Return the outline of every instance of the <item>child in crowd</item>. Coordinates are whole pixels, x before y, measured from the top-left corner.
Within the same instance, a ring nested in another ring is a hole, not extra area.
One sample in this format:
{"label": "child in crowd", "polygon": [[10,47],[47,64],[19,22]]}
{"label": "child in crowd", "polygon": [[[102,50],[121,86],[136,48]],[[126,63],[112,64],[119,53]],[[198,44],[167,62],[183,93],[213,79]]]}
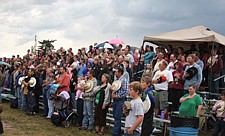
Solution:
{"label": "child in crowd", "polygon": [[[0,136],[4,133],[3,128],[2,120],[1,115],[0,117]],[[3,111],[3,105],[1,103],[0,106],[0,116],[1,114]]]}
{"label": "child in crowd", "polygon": [[52,74],[50,74],[49,77],[50,77],[50,81],[48,82],[50,87],[49,88],[47,92],[48,107],[48,114],[46,118],[49,119],[50,119],[54,111],[54,106],[52,101],[51,94],[50,90],[53,89],[51,87],[52,85],[55,81],[55,76]]}
{"label": "child in crowd", "polygon": [[[85,78],[83,77],[78,77],[78,82],[77,86],[78,88],[82,86],[84,86],[85,82]],[[76,100],[81,97],[82,97],[81,92],[82,94],[82,90],[77,90],[75,100]]]}
{"label": "child in crowd", "polygon": [[224,130],[225,126],[225,91],[222,91],[221,94],[221,100],[218,100],[213,107],[213,109],[212,110],[216,112],[216,122],[214,126],[214,131],[213,136],[218,136],[221,129],[221,136],[225,136],[225,128]]}
{"label": "child in crowd", "polygon": [[137,82],[132,82],[129,86],[129,93],[132,98],[131,102],[130,103],[130,108],[128,116],[126,117],[125,126],[125,136],[140,136],[141,132],[141,127],[144,116],[144,108],[143,103],[140,97],[141,96],[142,88],[141,83]]}

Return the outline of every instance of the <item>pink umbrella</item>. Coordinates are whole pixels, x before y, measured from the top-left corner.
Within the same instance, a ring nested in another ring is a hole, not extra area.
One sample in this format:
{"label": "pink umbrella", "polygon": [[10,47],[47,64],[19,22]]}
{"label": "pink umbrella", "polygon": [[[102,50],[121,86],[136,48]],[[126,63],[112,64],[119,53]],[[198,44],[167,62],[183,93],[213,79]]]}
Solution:
{"label": "pink umbrella", "polygon": [[109,41],[108,43],[111,44],[124,44],[126,43],[117,37],[116,38]]}

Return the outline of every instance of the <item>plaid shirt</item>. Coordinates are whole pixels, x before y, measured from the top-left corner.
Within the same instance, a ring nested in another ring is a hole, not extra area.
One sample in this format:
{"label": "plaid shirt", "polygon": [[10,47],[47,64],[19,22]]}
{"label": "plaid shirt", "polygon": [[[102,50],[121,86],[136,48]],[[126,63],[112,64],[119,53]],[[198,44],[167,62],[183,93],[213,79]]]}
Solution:
{"label": "plaid shirt", "polygon": [[120,77],[118,80],[122,81],[121,82],[121,88],[114,94],[116,94],[118,98],[125,98],[128,94],[128,90],[129,88],[128,87],[129,83],[128,82],[124,76]]}

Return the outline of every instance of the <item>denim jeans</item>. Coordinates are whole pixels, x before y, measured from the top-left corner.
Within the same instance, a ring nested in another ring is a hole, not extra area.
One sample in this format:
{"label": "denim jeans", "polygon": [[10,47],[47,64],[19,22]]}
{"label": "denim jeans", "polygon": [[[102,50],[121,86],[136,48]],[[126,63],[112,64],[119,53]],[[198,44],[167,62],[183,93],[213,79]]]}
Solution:
{"label": "denim jeans", "polygon": [[24,90],[22,90],[21,95],[21,107],[23,111],[27,111],[28,99],[28,95],[26,95],[24,94]]}
{"label": "denim jeans", "polygon": [[35,96],[36,95],[32,96],[32,91],[31,91],[29,92],[28,93],[28,112],[34,112],[34,109],[36,105],[36,101]]}
{"label": "denim jeans", "polygon": [[43,98],[44,110],[44,115],[47,116],[49,112],[47,111],[49,110],[48,103],[47,94],[47,90],[45,89],[43,89],[42,94],[43,94]]}
{"label": "denim jeans", "polygon": [[128,134],[126,131],[124,135],[125,136],[140,136],[140,133],[138,131],[134,130],[133,133],[134,134]]}
{"label": "denim jeans", "polygon": [[48,100],[48,113],[47,118],[51,118],[52,115],[54,111],[54,106],[52,100]]}
{"label": "denim jeans", "polygon": [[115,121],[114,124],[113,130],[112,132],[112,136],[119,136],[121,133],[121,119],[123,115],[123,108],[124,100],[122,99],[118,99],[120,100],[113,100],[113,117]]}
{"label": "denim jeans", "polygon": [[214,126],[214,129],[213,136],[218,136],[220,131],[221,131],[221,136],[225,136],[225,121],[223,121],[223,118],[216,118],[216,122]]}
{"label": "denim jeans", "polygon": [[82,123],[82,127],[86,127],[87,128],[88,126],[88,129],[93,129],[94,125],[94,121],[93,108],[93,101],[85,100],[84,101],[84,107],[83,111],[84,109],[83,114],[84,117]]}
{"label": "denim jeans", "polygon": [[20,110],[22,103],[22,93],[20,92],[21,88],[22,87],[17,87],[15,93],[15,95],[18,99],[18,107]]}
{"label": "denim jeans", "polygon": [[71,93],[71,108],[73,109],[77,109],[77,101],[75,99],[76,93],[74,92],[75,93]]}

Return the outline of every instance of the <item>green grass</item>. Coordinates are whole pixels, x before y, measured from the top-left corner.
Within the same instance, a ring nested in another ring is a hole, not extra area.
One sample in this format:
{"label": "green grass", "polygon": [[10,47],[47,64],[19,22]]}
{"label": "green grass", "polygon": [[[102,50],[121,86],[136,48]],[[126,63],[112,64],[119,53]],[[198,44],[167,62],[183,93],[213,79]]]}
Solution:
{"label": "green grass", "polygon": [[[29,135],[35,136],[39,136],[41,135],[48,136],[96,136],[95,132],[90,132],[82,130],[82,131],[77,128],[78,127],[71,126],[68,128],[61,127],[57,127],[51,123],[51,121],[45,119],[38,114],[34,116],[28,116],[22,111],[18,109],[12,109],[9,107],[9,103],[5,102],[4,101],[3,106],[4,110],[1,116],[4,128],[4,135],[7,136],[13,136],[17,135],[22,136],[31,136]],[[106,136],[111,134],[109,132]]]}

